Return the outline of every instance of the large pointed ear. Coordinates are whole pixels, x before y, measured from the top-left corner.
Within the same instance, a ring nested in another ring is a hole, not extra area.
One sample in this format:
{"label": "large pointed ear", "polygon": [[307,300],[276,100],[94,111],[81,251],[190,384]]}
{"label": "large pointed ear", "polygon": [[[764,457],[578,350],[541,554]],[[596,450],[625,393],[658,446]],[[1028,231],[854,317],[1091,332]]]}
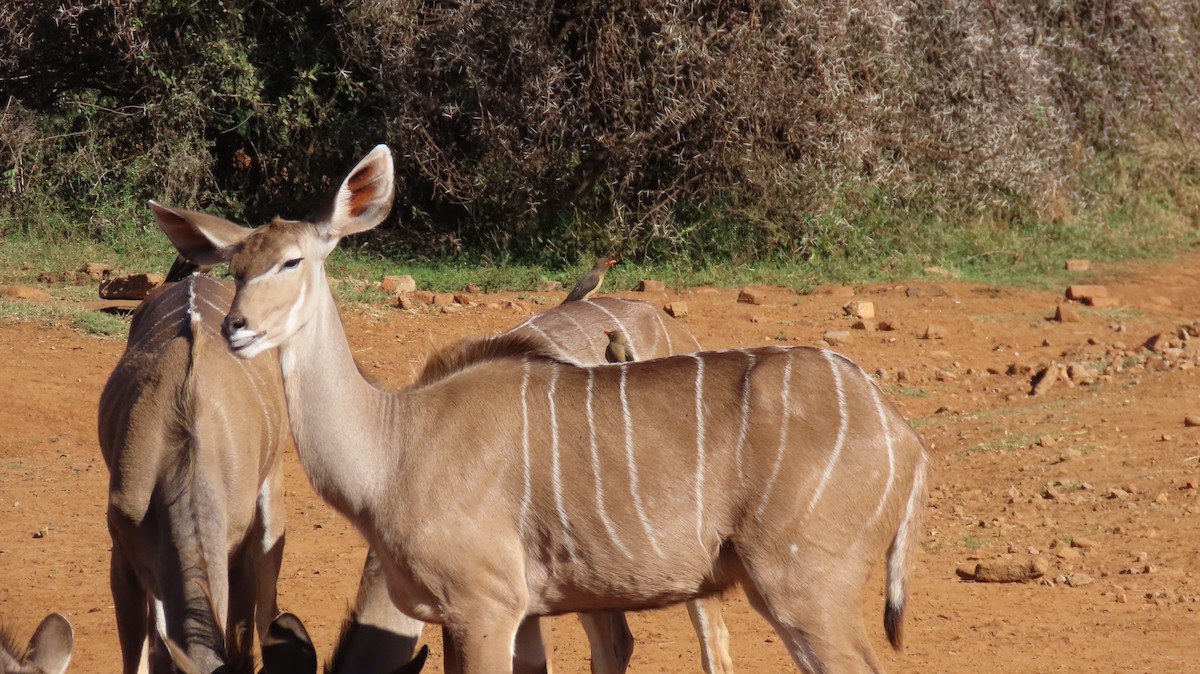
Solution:
{"label": "large pointed ear", "polygon": [[253,231],[249,228],[240,226],[218,217],[198,212],[164,206],[152,200],[147,203],[154,214],[157,223],[182,255],[189,260],[204,265],[214,265],[230,258],[236,245]]}
{"label": "large pointed ear", "polygon": [[317,674],[317,657],[315,649],[307,632],[299,618],[293,614],[285,612],[280,614],[271,624],[262,642],[262,657],[263,667],[260,674]]}
{"label": "large pointed ear", "polygon": [[60,614],[54,613],[47,616],[38,627],[31,638],[25,658],[25,663],[34,665],[40,670],[50,674],[64,674],[70,662],[73,644],[73,630],[68,620]]}
{"label": "large pointed ear", "polygon": [[326,210],[317,220],[318,227],[324,235],[334,238],[339,238],[375,227],[386,218],[391,208],[394,195],[394,173],[392,153],[386,145],[378,145],[352,169],[344,180]]}

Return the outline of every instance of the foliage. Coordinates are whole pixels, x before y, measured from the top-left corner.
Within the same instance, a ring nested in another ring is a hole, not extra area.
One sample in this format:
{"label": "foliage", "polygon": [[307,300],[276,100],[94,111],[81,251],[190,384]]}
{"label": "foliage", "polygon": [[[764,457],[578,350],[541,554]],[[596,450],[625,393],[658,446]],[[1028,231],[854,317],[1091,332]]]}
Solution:
{"label": "foliage", "polygon": [[[390,257],[464,257],[498,265],[521,261],[560,268],[602,251],[642,260],[831,262],[951,254],[970,260],[995,254],[983,246],[1000,240],[1008,257],[1033,238],[1066,233],[1103,238],[1110,225],[1101,214],[1151,208],[1200,220],[1199,152],[1200,6],[1189,0],[1027,0],[908,2],[588,0],[355,0],[222,0],[27,0],[0,6],[0,237],[113,241],[150,223],[141,202],[153,198],[258,222],[277,213],[298,217],[370,144],[387,140],[396,152],[399,191],[395,217],[370,243]],[[941,246],[970,238],[980,231],[975,248],[950,251]]]}

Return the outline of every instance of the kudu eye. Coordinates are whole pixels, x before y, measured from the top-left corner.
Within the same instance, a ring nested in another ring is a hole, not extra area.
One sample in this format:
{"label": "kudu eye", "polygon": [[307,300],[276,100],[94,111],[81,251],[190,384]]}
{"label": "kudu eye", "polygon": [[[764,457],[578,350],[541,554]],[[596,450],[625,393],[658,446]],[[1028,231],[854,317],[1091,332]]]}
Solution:
{"label": "kudu eye", "polygon": [[295,258],[285,261],[281,266],[281,270],[288,270],[297,268],[300,264],[303,258]]}

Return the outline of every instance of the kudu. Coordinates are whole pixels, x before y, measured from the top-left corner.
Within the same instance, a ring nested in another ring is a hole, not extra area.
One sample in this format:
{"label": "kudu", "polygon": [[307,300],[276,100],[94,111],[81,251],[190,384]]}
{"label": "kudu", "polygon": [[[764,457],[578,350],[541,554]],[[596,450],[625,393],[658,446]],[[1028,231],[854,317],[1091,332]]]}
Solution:
{"label": "kudu", "polygon": [[[688,330],[647,303],[616,298],[601,298],[567,302],[530,318],[504,333],[523,336],[563,359],[583,365],[605,363],[606,330],[619,330],[626,335],[630,353],[645,360],[698,350],[699,344]],[[331,674],[388,674],[406,662],[419,637],[422,624],[402,614],[387,595],[386,580],[376,554],[368,552],[354,606],[336,642],[333,657],[325,670]],[[634,644],[624,613],[601,611],[578,615],[591,645],[591,662],[593,674],[623,674],[630,660]],[[688,611],[701,644],[702,665],[708,674],[726,674],[734,671],[728,651],[728,631],[723,620],[719,596],[688,601]],[[545,665],[545,656],[535,618],[532,625],[519,632],[516,665],[520,670],[536,671]],[[293,616],[285,618],[279,633],[298,632],[284,643],[302,649],[308,640],[301,623]]]}
{"label": "kudu", "polygon": [[110,473],[107,520],[112,540],[110,575],[124,674],[132,674],[147,666],[152,671],[173,671],[175,664],[195,672],[244,671],[252,664],[252,625],[261,637],[277,613],[276,588],[284,541],[284,520],[281,459],[289,431],[277,357],[249,361],[232,355],[219,330],[233,298],[233,289],[209,277],[195,274],[148,298],[134,315],[125,352],[104,387],[99,406],[98,431],[101,450]]}
{"label": "kudu", "polygon": [[320,496],[357,526],[380,559],[392,599],[407,616],[443,624],[458,643],[466,673],[511,672],[515,637],[525,616],[655,607],[706,596],[740,582],[751,604],[773,625],[797,666],[810,672],[880,670],[858,611],[858,601],[876,559],[886,558],[885,629],[894,648],[901,644],[908,567],[917,542],[927,460],[921,439],[860,367],[825,349],[775,347],[704,353],[590,368],[566,363],[518,336],[493,338],[433,360],[413,386],[393,392],[374,387],[358,373],[325,275],[323,262],[342,237],[377,226],[391,208],[394,175],[390,151],[380,145],[354,167],[327,207],[310,221],[276,221],[254,231],[217,218],[182,212],[159,213],[158,222],[184,256],[204,264],[228,260],[238,290],[222,330],[232,350],[248,359],[278,346],[290,419],[302,468]]}
{"label": "kudu", "polygon": [[71,657],[73,645],[73,630],[68,620],[60,614],[54,613],[44,618],[25,647],[20,647],[10,633],[0,628],[0,674],[64,674],[67,670]]}

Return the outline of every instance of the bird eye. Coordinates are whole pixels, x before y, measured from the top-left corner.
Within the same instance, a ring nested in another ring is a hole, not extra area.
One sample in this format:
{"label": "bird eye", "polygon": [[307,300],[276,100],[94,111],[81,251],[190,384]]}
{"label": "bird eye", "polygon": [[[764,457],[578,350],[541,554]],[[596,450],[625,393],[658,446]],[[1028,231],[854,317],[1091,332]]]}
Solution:
{"label": "bird eye", "polygon": [[286,270],[293,269],[297,268],[300,264],[303,258],[296,258],[288,260],[282,264],[281,269]]}

